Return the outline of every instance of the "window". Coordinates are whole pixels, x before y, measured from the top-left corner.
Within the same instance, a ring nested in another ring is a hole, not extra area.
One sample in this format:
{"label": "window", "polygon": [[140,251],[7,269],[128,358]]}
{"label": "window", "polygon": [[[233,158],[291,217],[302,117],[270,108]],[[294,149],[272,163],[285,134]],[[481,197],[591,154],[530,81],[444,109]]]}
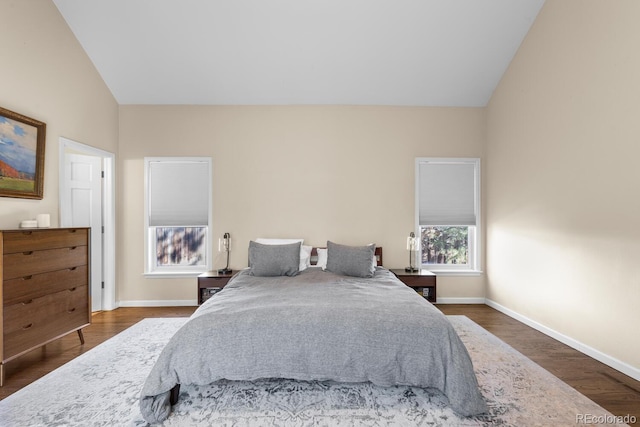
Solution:
{"label": "window", "polygon": [[418,235],[420,240],[419,251],[419,259],[423,268],[435,271],[479,272],[480,200],[480,160],[476,158],[417,158],[416,163],[416,218]]}
{"label": "window", "polygon": [[146,261],[145,274],[161,276],[174,275],[194,275],[210,270],[211,258],[209,231],[211,227],[211,159],[198,157],[158,157],[145,159],[145,228],[146,234],[145,257]]}

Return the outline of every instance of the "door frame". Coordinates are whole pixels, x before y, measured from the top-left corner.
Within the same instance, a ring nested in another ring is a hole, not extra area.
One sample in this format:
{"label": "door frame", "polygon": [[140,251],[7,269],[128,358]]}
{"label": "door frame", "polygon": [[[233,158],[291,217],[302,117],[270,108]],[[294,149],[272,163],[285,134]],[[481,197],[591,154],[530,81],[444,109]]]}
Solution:
{"label": "door frame", "polygon": [[65,178],[65,157],[68,152],[73,152],[102,158],[104,175],[102,197],[102,211],[104,231],[103,236],[103,272],[104,286],[102,302],[102,310],[113,310],[118,308],[115,297],[115,183],[115,154],[110,152],[83,144],[64,137],[59,137],[59,211],[61,227],[71,219],[63,217],[62,206],[62,195],[68,187]]}

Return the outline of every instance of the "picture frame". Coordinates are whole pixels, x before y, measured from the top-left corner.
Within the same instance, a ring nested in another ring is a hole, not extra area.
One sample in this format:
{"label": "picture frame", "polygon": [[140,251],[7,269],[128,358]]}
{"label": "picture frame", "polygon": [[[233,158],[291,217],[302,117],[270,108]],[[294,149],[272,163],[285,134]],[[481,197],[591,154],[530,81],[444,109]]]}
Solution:
{"label": "picture frame", "polygon": [[42,122],[4,108],[0,107],[0,197],[7,197],[33,199],[43,199],[46,125]]}

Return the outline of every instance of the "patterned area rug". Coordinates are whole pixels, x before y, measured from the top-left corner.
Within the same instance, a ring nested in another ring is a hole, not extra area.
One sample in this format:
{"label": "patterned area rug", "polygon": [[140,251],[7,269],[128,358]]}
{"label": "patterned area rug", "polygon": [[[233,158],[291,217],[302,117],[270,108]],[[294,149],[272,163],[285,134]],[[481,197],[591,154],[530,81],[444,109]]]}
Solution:
{"label": "patterned area rug", "polygon": [[[484,426],[573,426],[586,423],[580,421],[585,419],[615,426],[615,417],[464,316],[448,316],[470,352],[481,388],[490,408],[490,414],[475,418],[460,418],[448,408],[446,398],[436,390],[411,387],[378,387],[371,384],[349,384],[330,382],[306,382],[287,380],[267,380],[252,382],[223,381],[207,386],[182,386],[179,402],[163,426]],[[0,402],[0,426],[147,426],[138,409],[138,398],[143,382],[164,345],[186,319],[182,318],[150,318],[142,321]]]}

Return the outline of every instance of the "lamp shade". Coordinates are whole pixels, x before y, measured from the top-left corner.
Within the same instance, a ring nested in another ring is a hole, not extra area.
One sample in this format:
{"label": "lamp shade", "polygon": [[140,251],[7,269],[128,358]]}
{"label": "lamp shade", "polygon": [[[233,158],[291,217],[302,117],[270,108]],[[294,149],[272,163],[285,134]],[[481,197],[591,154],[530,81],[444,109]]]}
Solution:
{"label": "lamp shade", "polygon": [[412,251],[416,251],[418,247],[418,240],[415,236],[413,231],[407,239],[407,247],[406,245],[407,250]]}

